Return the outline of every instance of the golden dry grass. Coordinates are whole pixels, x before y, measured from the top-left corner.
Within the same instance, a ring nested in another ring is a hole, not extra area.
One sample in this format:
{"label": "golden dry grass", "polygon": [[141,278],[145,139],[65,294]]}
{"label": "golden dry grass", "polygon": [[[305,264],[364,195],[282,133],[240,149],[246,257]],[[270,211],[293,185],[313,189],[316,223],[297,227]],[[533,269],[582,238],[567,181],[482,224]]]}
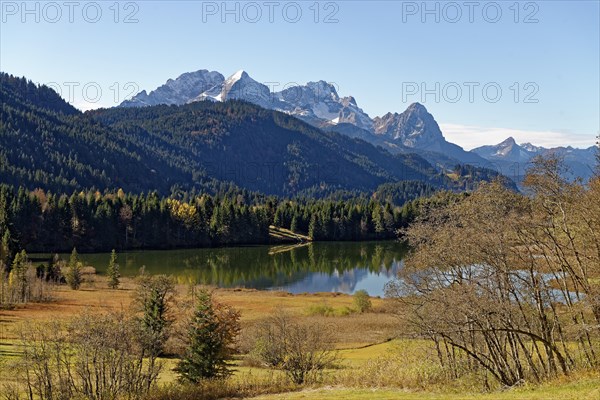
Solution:
{"label": "golden dry grass", "polygon": [[[353,306],[353,296],[335,293],[300,294],[295,295],[279,291],[262,291],[251,289],[214,289],[215,299],[232,306],[240,311],[243,326],[248,327],[282,309],[296,317],[333,325],[338,336],[340,347],[356,347],[384,341],[393,336],[398,323],[393,315],[382,313],[356,314],[340,317],[307,316],[305,311],[312,305],[326,304],[334,308],[349,308]],[[65,320],[87,311],[96,312],[108,312],[114,310],[126,310],[130,308],[136,284],[133,279],[123,278],[119,290],[107,289],[105,281],[96,277],[96,281],[85,283],[80,290],[72,290],[64,285],[58,287],[54,293],[55,300],[49,303],[30,303],[11,310],[0,310],[0,339],[16,339],[16,328],[21,321],[30,321]],[[176,285],[179,300],[188,297],[189,287],[182,285]],[[373,298],[374,309],[381,309],[384,305],[384,299]]]}
{"label": "golden dry grass", "polygon": [[[421,399],[460,400],[464,399],[491,400],[509,399],[513,400],[580,399],[600,400],[600,377],[595,375],[555,382],[539,388],[528,388],[508,393],[496,393],[489,395],[467,394],[457,394],[450,388],[432,386],[427,392],[412,392],[389,388],[378,390],[368,389],[370,383],[365,381],[370,369],[376,368],[382,374],[395,373],[396,379],[419,380],[421,375],[433,373],[416,366],[427,351],[428,343],[414,340],[388,340],[397,334],[402,325],[393,314],[385,313],[386,303],[384,299],[372,298],[374,313],[327,317],[307,313],[311,306],[326,305],[335,309],[352,308],[354,303],[351,295],[327,293],[293,295],[285,292],[263,291],[248,289],[214,289],[215,298],[240,310],[242,318],[243,332],[251,332],[254,325],[280,309],[284,309],[295,317],[310,322],[324,323],[333,326],[341,360],[338,371],[328,371],[326,381],[333,386],[260,398],[266,400],[293,399]],[[16,332],[20,322],[29,321],[65,320],[87,311],[96,312],[107,312],[113,310],[126,310],[130,308],[136,284],[133,279],[123,278],[121,288],[117,290],[108,289],[102,279],[96,277],[95,281],[89,282],[80,290],[74,291],[63,285],[55,291],[55,302],[40,304],[29,304],[10,310],[0,310],[0,373],[2,364],[18,356],[19,350]],[[267,380],[280,373],[244,365],[239,359],[234,380]],[[176,377],[172,370],[175,360],[169,359],[160,380],[163,383],[173,382]],[[189,287],[177,285],[178,300],[189,299]],[[389,359],[404,361],[391,369],[385,363],[374,365],[373,361]],[[369,377],[377,385],[395,377],[382,378],[374,375]],[[403,387],[397,381],[391,387]],[[1,381],[8,375],[0,375]],[[250,334],[246,339],[252,341]]]}
{"label": "golden dry grass", "polygon": [[353,388],[341,385],[332,385],[305,389],[294,392],[259,396],[252,399],[257,400],[372,400],[506,400],[600,400],[600,372],[581,372],[566,377],[562,377],[540,385],[530,385],[485,393],[474,391],[433,390],[421,391],[387,388]]}

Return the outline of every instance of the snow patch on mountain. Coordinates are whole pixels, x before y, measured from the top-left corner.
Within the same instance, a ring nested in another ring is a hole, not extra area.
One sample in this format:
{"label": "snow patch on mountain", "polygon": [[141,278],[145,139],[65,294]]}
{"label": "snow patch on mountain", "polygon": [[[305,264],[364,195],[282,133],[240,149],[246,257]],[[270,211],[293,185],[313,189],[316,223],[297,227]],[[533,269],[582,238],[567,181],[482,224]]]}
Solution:
{"label": "snow patch on mountain", "polygon": [[238,70],[227,78],[215,71],[201,70],[195,72],[185,73],[174,79],[169,79],[166,83],[150,93],[143,90],[131,99],[121,103],[122,107],[136,107],[160,104],[182,104],[198,101],[209,101],[222,102],[234,99],[247,101],[265,108],[287,113],[325,130],[335,130],[352,137],[359,137],[374,144],[383,146],[393,152],[418,152],[434,164],[450,165],[456,162],[483,165],[488,161],[527,163],[537,154],[547,154],[551,151],[562,156],[579,170],[594,164],[593,150],[566,148],[547,149],[527,143],[519,146],[512,136],[497,145],[480,147],[469,152],[445,139],[437,122],[422,104],[413,103],[402,113],[388,113],[380,117],[370,118],[352,96],[340,97],[334,84],[321,80],[293,86],[272,93],[268,87],[250,77],[246,71]]}
{"label": "snow patch on mountain", "polygon": [[124,101],[119,105],[122,107],[137,107],[157,105],[159,104],[178,105],[186,104],[190,99],[196,97],[201,93],[222,82],[225,78],[217,71],[199,70],[194,72],[185,73],[174,79],[170,79],[163,85],[148,94],[145,90],[142,91],[129,100]]}

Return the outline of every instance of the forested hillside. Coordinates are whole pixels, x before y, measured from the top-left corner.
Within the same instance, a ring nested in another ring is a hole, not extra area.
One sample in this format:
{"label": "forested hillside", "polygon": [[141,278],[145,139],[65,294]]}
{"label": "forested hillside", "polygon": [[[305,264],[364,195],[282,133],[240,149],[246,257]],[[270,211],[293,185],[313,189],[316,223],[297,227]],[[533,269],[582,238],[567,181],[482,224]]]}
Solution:
{"label": "forested hillside", "polygon": [[323,132],[291,116],[239,101],[220,103],[202,102],[181,106],[159,106],[131,109],[112,109],[81,113],[63,100],[50,88],[33,84],[25,79],[2,73],[0,77],[0,97],[2,101],[0,124],[0,183],[26,187],[31,190],[38,188],[70,194],[73,190],[122,190],[138,193],[152,191],[168,196],[175,189],[217,192],[225,184],[269,194],[292,196],[298,195],[323,197],[340,190],[371,192],[383,183],[413,180],[426,183],[434,187],[456,190],[472,190],[480,180],[489,180],[497,176],[492,171],[478,169],[478,173],[451,177],[437,170],[417,154],[395,155],[361,140],[330,132]]}
{"label": "forested hillside", "polygon": [[140,141],[152,142],[165,151],[164,158],[177,159],[181,168],[200,168],[202,172],[219,180],[232,181],[241,187],[266,193],[282,195],[294,195],[303,190],[313,188],[373,190],[380,184],[391,181],[414,180],[430,182],[436,186],[444,185],[444,181],[424,159],[413,155],[396,156],[360,140],[351,139],[339,134],[323,132],[291,116],[243,102],[232,101],[225,103],[202,102],[181,106],[160,106],[141,108],[99,110],[88,113],[94,118]]}
{"label": "forested hillside", "polygon": [[104,126],[82,114],[60,98],[53,90],[43,86],[36,86],[22,78],[16,78],[6,74],[0,74],[0,100],[1,104],[0,127],[0,182],[17,186],[22,185],[32,189],[39,187],[56,191],[70,192],[75,189],[96,188],[101,190],[120,187],[130,191],[156,190],[167,191],[173,183],[190,181],[191,174],[172,167],[158,157],[152,149],[138,145],[133,139]]}

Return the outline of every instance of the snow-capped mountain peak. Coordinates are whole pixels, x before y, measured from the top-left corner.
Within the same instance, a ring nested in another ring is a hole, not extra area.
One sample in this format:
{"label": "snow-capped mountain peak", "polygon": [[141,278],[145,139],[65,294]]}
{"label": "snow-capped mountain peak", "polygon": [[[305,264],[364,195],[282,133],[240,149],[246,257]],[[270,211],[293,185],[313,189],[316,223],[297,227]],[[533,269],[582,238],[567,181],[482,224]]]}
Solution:
{"label": "snow-capped mountain peak", "polygon": [[[267,86],[252,79],[245,70],[240,69],[225,79],[222,74],[212,79],[204,79],[201,85],[197,85],[192,77],[196,74],[206,74],[206,70],[183,74],[175,80],[170,79],[162,86],[149,94],[144,91],[140,92],[131,102],[124,102],[121,106],[138,106],[160,104],[182,104],[198,101],[214,101],[221,102],[233,99],[239,99],[254,103],[264,107],[288,113],[319,127],[329,126],[344,123],[352,124],[361,129],[373,131],[373,121],[358,105],[356,100],[353,96],[340,97],[334,84],[328,82],[324,80],[311,81],[304,85],[297,85],[285,88],[279,92],[271,93]],[[172,92],[178,92],[174,99],[167,95]]]}
{"label": "snow-capped mountain peak", "polygon": [[232,99],[236,99],[248,101],[269,109],[271,101],[270,91],[267,86],[260,83],[251,78],[244,70],[239,70],[223,81],[192,99],[190,102],[207,100],[220,102]]}
{"label": "snow-capped mountain peak", "polygon": [[410,104],[407,108],[405,112],[420,114],[418,115],[428,114],[428,112],[425,106],[418,102],[417,102]]}
{"label": "snow-capped mountain peak", "polygon": [[306,86],[311,92],[313,96],[313,101],[317,101],[325,99],[330,99],[334,101],[339,101],[339,96],[336,89],[334,85],[325,81],[321,80],[317,82],[307,82]]}
{"label": "snow-capped mountain peak", "polygon": [[527,151],[532,153],[536,153],[543,149],[543,147],[537,146],[534,145],[528,142],[527,143],[521,144],[521,147]]}
{"label": "snow-capped mountain peak", "polygon": [[239,82],[243,82],[245,86],[245,84],[253,84],[251,85],[259,84],[258,82],[251,78],[245,70],[242,69],[237,71],[226,79],[223,86],[231,88],[234,85]]}
{"label": "snow-capped mountain peak", "polygon": [[342,98],[341,99],[334,84],[322,80],[309,82],[305,85],[292,86],[274,94],[274,103],[271,108],[288,113],[304,120],[314,125],[322,127],[344,123],[349,123],[365,130],[372,130],[372,121],[368,115],[358,106],[355,99],[351,96]]}
{"label": "snow-capped mountain peak", "polygon": [[571,146],[565,147],[546,148],[526,143],[520,145],[511,137],[496,145],[482,146],[470,151],[492,162],[501,172],[514,174],[523,175],[526,171],[534,157],[540,155],[544,156],[552,154],[563,159],[569,170],[570,176],[578,176],[586,179],[590,177],[593,171],[593,167],[595,160],[595,154],[596,148],[593,146],[586,149],[572,148]]}
{"label": "snow-capped mountain peak", "polygon": [[505,146],[503,147],[509,146],[513,146],[517,144],[514,138],[513,137],[509,137],[506,139],[501,143],[497,146]]}
{"label": "snow-capped mountain peak", "polygon": [[179,105],[184,104],[201,93],[224,81],[223,75],[215,71],[209,71],[205,69],[182,74],[175,79],[168,79],[166,83],[148,94],[145,89],[132,98],[121,103],[121,107],[137,107],[161,104],[172,104]]}
{"label": "snow-capped mountain peak", "polygon": [[223,102],[234,98],[254,103],[262,107],[287,113],[325,130],[333,130],[383,146],[393,152],[417,152],[433,162],[449,166],[459,162],[485,166],[488,160],[502,165],[528,161],[535,155],[550,152],[561,154],[583,176],[590,171],[581,167],[595,164],[594,148],[586,149],[559,148],[547,149],[527,143],[520,145],[511,137],[496,145],[481,147],[466,153],[461,147],[446,141],[437,123],[425,106],[419,103],[410,104],[403,113],[389,112],[380,117],[370,118],[368,114],[359,107],[356,99],[349,95],[341,98],[335,84],[323,80],[311,81],[303,85],[285,86],[282,90],[271,93],[267,86],[254,80],[245,70],[241,69],[226,78],[218,72],[205,70],[185,73],[174,79],[170,79],[153,91],[148,92],[143,90],[131,99],[122,103],[122,107],[136,107],[160,104],[183,104],[195,101],[212,101]]}
{"label": "snow-capped mountain peak", "polygon": [[510,137],[505,140],[496,146],[498,151],[493,155],[500,157],[505,157],[510,156],[511,152],[516,154],[513,155],[519,158],[521,149],[518,145],[513,137]]}
{"label": "snow-capped mountain peak", "polygon": [[524,160],[529,160],[533,154],[529,151],[521,146],[519,146],[513,137],[509,137],[497,145],[492,145],[484,146],[471,150],[475,153],[488,160],[502,160],[514,162],[520,162]]}
{"label": "snow-capped mountain peak", "polygon": [[237,71],[227,79],[230,80],[236,81],[245,77],[249,77],[246,71],[242,69],[241,69]]}

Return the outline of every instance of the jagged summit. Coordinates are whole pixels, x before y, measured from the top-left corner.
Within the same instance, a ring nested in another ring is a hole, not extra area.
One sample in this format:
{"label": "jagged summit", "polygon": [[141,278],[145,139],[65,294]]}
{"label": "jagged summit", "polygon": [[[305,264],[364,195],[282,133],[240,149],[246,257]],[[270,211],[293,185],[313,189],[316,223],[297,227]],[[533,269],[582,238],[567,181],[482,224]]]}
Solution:
{"label": "jagged summit", "polygon": [[402,114],[394,113],[388,113],[381,117],[374,118],[374,132],[378,135],[383,135],[397,141],[401,142],[404,146],[411,147],[424,148],[427,146],[434,146],[440,142],[445,140],[439,126],[433,117],[421,103],[412,103]]}
{"label": "jagged summit", "polygon": [[[379,117],[372,118],[360,107],[355,97],[349,95],[341,97],[335,85],[324,80],[309,81],[304,85],[285,85],[282,90],[273,92],[265,85],[253,79],[246,70],[240,69],[226,78],[219,72],[203,69],[196,71],[182,74],[175,79],[169,79],[166,83],[150,93],[143,90],[130,100],[123,102],[122,107],[136,107],[159,104],[183,104],[196,101],[211,101],[222,102],[233,99],[248,101],[262,107],[287,113],[322,129],[336,131],[352,137],[357,137],[385,148],[394,153],[417,152],[433,163],[448,167],[452,167],[458,163],[470,163],[478,165],[489,164],[488,160],[507,160],[516,161],[529,160],[532,154],[536,154],[547,150],[527,143],[520,147],[512,136],[498,145],[481,147],[468,152],[458,146],[447,141],[433,116],[424,105],[418,102],[412,103],[402,112],[389,112]],[[576,149],[569,154],[578,153]]]}
{"label": "jagged summit", "polygon": [[518,145],[516,141],[513,137],[509,137],[497,145],[493,145],[483,146],[472,150],[472,152],[476,153],[488,160],[503,160],[515,162],[519,162],[530,159],[534,154],[534,152],[530,151],[523,147]]}
{"label": "jagged summit", "polygon": [[232,75],[228,78],[228,80],[232,79],[233,80],[238,80],[240,79],[249,77],[249,76],[245,70],[241,69],[237,71]]}
{"label": "jagged summit", "polygon": [[309,82],[305,85],[312,93],[314,96],[314,100],[331,99],[335,101],[339,100],[339,96],[336,89],[334,85],[323,80],[315,82]]}
{"label": "jagged summit", "polygon": [[270,92],[267,86],[260,83],[251,78],[245,70],[242,69],[237,71],[226,79],[190,100],[188,102],[209,100],[220,102],[235,99],[245,100],[269,109],[270,101]]}
{"label": "jagged summit", "polygon": [[[381,138],[386,139],[384,144],[390,151],[397,152],[406,149],[419,149],[429,152],[447,152],[460,161],[484,161],[474,154],[466,152],[454,144],[450,150],[436,121],[421,103],[413,103],[402,113],[388,113],[383,116],[372,119],[359,105],[355,97],[351,96],[340,97],[335,85],[324,80],[310,81],[304,85],[298,85],[287,87],[280,91],[271,94],[267,86],[254,80],[245,70],[240,69],[225,79],[221,74],[213,78],[214,84],[199,91],[195,85],[186,92],[191,96],[184,98],[177,97],[176,102],[164,95],[157,96],[163,87],[179,87],[185,84],[188,79],[184,74],[151,93],[140,92],[133,101],[122,106],[139,106],[164,102],[168,104],[180,104],[197,101],[214,101],[221,102],[233,99],[239,99],[254,103],[263,107],[288,113],[320,128],[340,131],[365,140],[381,145]],[[192,74],[209,74],[205,69]],[[180,88],[178,93],[184,92]]]}
{"label": "jagged summit", "polygon": [[183,73],[175,79],[168,79],[166,83],[148,94],[145,89],[132,98],[121,103],[120,107],[138,107],[162,104],[168,104],[181,105],[187,103],[192,98],[223,81],[224,77],[219,72],[204,69],[193,72]]}
{"label": "jagged summit", "polygon": [[503,146],[513,146],[517,144],[514,138],[511,136],[506,139],[501,143],[498,145]]}
{"label": "jagged summit", "polygon": [[546,148],[526,143],[519,145],[513,137],[510,137],[499,144],[482,146],[470,151],[493,163],[500,169],[506,172],[524,174],[535,156],[542,155],[542,156],[551,154],[562,158],[573,176],[578,176],[584,179],[588,178],[592,175],[595,158],[596,147],[592,146],[586,149],[577,149],[570,146],[564,147]]}
{"label": "jagged summit", "polygon": [[521,148],[522,147],[526,150],[532,152],[536,152],[543,148],[542,147],[533,145],[533,144],[528,142],[526,143],[521,144]]}
{"label": "jagged summit", "polygon": [[423,113],[428,113],[428,112],[425,106],[418,102],[414,102],[408,106],[406,111],[412,112]]}

